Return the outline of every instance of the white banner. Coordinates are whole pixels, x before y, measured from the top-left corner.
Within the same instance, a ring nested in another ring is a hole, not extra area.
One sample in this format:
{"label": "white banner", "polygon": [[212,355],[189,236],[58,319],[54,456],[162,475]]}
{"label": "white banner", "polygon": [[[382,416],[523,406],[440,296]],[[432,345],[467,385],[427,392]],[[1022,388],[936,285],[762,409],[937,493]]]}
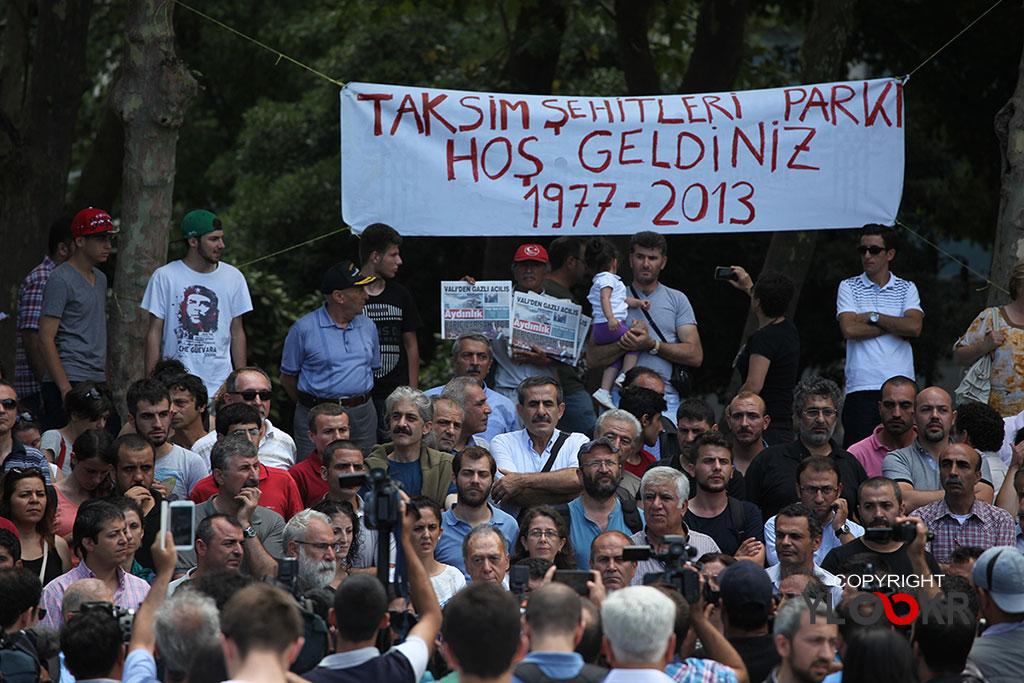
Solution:
{"label": "white banner", "polygon": [[902,84],[892,78],[717,94],[595,98],[512,95],[351,83],[341,90],[342,214],[357,233],[373,222],[385,222],[407,236],[440,236],[632,234],[643,229],[667,233],[710,233],[858,227],[867,223],[892,224],[898,211],[903,186],[905,113]]}

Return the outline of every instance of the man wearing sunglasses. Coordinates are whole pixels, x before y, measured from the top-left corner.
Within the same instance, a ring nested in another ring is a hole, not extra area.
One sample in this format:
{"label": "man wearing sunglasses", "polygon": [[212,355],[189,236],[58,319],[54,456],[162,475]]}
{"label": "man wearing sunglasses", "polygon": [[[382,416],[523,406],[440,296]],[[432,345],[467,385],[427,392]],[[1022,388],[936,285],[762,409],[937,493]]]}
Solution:
{"label": "man wearing sunglasses", "polygon": [[24,445],[13,436],[12,430],[17,419],[18,409],[17,394],[12,384],[6,380],[0,379],[0,474],[14,467],[38,467],[42,472],[47,484],[52,483],[51,473],[46,460],[41,451]]}
{"label": "man wearing sunglasses", "polygon": [[889,265],[895,255],[894,232],[890,227],[871,224],[861,230],[857,249],[865,272],[840,282],[837,298],[837,316],[842,335],[846,341],[846,396],[842,413],[845,447],[868,437],[880,422],[878,403],[881,397],[881,386],[888,378],[898,375],[914,378],[913,352],[908,340],[921,335],[923,314],[917,289],[914,283],[898,277],[889,270]]}

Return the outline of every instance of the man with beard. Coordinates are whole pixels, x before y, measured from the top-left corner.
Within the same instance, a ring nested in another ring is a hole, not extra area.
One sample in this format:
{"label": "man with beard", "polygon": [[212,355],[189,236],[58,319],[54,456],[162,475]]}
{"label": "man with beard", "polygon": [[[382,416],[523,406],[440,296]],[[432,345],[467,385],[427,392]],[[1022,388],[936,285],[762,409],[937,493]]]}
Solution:
{"label": "man with beard", "polygon": [[577,569],[586,570],[590,568],[591,545],[595,538],[604,532],[617,531],[627,535],[633,532],[627,524],[623,512],[623,505],[616,493],[621,477],[623,460],[621,453],[609,439],[600,437],[581,446],[579,452],[579,476],[583,491],[582,495],[569,503],[570,519],[570,539],[576,551]]}
{"label": "man with beard", "polygon": [[[628,511],[636,507],[635,501],[639,490],[642,475],[633,474],[624,466],[630,462],[641,463],[641,459],[638,453],[642,446],[642,428],[639,421],[630,413],[621,409],[612,409],[601,412],[595,424],[595,437],[604,437],[618,450],[618,459],[620,463],[620,479],[617,494],[628,507],[631,502],[631,507],[625,511],[630,517],[636,513]],[[637,514],[634,519],[626,519],[627,524],[637,527],[632,531],[638,530],[643,526]]]}
{"label": "man with beard", "polygon": [[745,475],[752,461],[766,446],[763,435],[771,420],[766,411],[766,406],[762,398],[753,392],[741,392],[727,405],[725,413],[726,421],[733,437],[732,444],[733,465],[735,470]]}
{"label": "man with beard", "polygon": [[918,391],[918,385],[912,379],[902,376],[896,376],[887,380],[881,387],[881,397],[877,407],[882,421],[874,430],[872,434],[848,447],[848,451],[861,463],[870,478],[882,475],[882,464],[886,455],[890,452],[910,446],[916,435],[914,424],[914,404]]}
{"label": "man with beard", "polygon": [[[882,474],[899,484],[908,510],[913,510],[944,498],[939,470],[939,458],[951,442],[951,429],[956,416],[950,395],[940,387],[928,387],[917,394],[914,407],[917,437],[909,446],[889,453],[883,462]],[[975,485],[974,494],[983,501],[991,503],[994,497],[991,473],[987,463],[982,459],[980,480]]]}
{"label": "man with beard", "polygon": [[691,469],[696,485],[696,495],[689,502],[684,519],[689,528],[712,537],[723,552],[738,559],[748,559],[763,567],[765,556],[765,547],[762,520],[759,509],[754,505],[728,495],[726,489],[733,472],[732,455],[727,438],[718,431],[708,431],[700,435],[693,444],[693,460]]}
{"label": "man with beard", "polygon": [[[233,517],[243,527],[245,558],[241,571],[257,578],[276,574],[278,564],[273,558],[282,556],[284,551],[283,540],[284,518],[276,512],[258,505],[261,493],[259,486],[259,461],[255,446],[244,435],[229,435],[216,442],[211,454],[214,481],[219,493],[195,507],[195,516],[198,521],[215,513],[221,513]],[[195,551],[189,550],[180,552],[176,571],[183,572],[196,565]]]}
{"label": "man with beard", "polygon": [[[820,564],[821,568],[835,575],[847,559],[862,553],[872,554],[880,558],[880,563],[888,567],[890,574],[904,576],[917,573],[908,554],[908,545],[901,540],[875,541],[865,535],[830,550]],[[873,477],[862,483],[858,496],[859,501],[858,510],[859,517],[868,529],[890,528],[906,513],[901,488],[893,481],[885,477]],[[934,576],[942,572],[931,553],[925,552],[926,562]]]}
{"label": "man with beard", "polygon": [[977,499],[974,491],[982,469],[982,460],[979,452],[964,444],[952,444],[943,451],[939,459],[939,470],[944,492],[943,498],[913,511],[910,516],[921,518],[935,537],[927,544],[927,548],[940,564],[949,564],[954,549],[961,546],[974,546],[985,548],[996,546],[1016,546],[1016,521],[1011,513]]}
{"label": "man with beard", "polygon": [[391,442],[374,446],[366,460],[367,469],[380,468],[385,469],[393,479],[401,483],[406,494],[410,496],[426,495],[443,507],[448,494],[455,493],[455,487],[451,480],[452,455],[429,447],[424,443],[424,439],[432,430],[433,411],[431,401],[424,393],[406,386],[396,388],[386,399],[386,410],[390,418]]}
{"label": "man with beard", "polygon": [[209,400],[207,391],[202,381],[198,376],[189,374],[177,374],[163,380],[168,389],[171,402],[171,426],[173,430],[171,441],[184,448],[191,449],[192,445],[208,432],[204,422]]}
{"label": "man with beard", "polygon": [[297,579],[299,591],[303,593],[328,586],[335,578],[336,564],[335,551],[339,549],[339,544],[335,542],[330,518],[323,513],[307,509],[294,516],[286,525],[284,531],[284,541],[287,557],[298,558]]}
{"label": "man with beard", "polygon": [[151,442],[139,434],[127,433],[115,440],[111,446],[118,460],[114,470],[114,482],[118,495],[133,499],[142,510],[144,533],[135,557],[142,567],[154,569],[150,547],[160,527],[161,507],[160,503],[166,499],[166,491],[162,484],[154,481],[154,448]]}
{"label": "man with beard", "polygon": [[512,515],[518,514],[520,507],[564,503],[580,495],[580,483],[576,470],[578,466],[577,451],[588,439],[584,434],[557,431],[555,426],[562,417],[565,407],[562,390],[555,380],[545,375],[525,378],[517,389],[518,404],[517,411],[525,429],[496,437],[492,443],[492,452],[497,463],[499,476],[492,489],[492,499]]}
{"label": "man with beard", "polygon": [[452,378],[442,392],[441,396],[454,402],[464,411],[464,418],[461,431],[454,446],[454,450],[461,450],[471,444],[481,446],[489,449],[489,443],[480,435],[486,431],[488,422],[492,411],[487,398],[483,381],[472,377]]}
{"label": "man with beard", "polygon": [[637,565],[635,561],[624,560],[622,556],[623,548],[632,544],[631,537],[619,531],[607,531],[595,538],[590,548],[590,569],[600,572],[604,588],[607,593],[624,588],[630,585],[635,574]]}
{"label": "man with beard", "polygon": [[[452,352],[452,361],[455,378],[470,377],[484,381],[490,371],[493,361],[491,342],[487,337],[479,333],[472,332],[459,335],[453,343]],[[485,431],[482,435],[488,442],[499,434],[510,432],[518,429],[518,421],[514,403],[504,396],[484,384],[483,388],[491,411]],[[424,391],[431,396],[440,394],[446,385],[440,385]]]}
{"label": "man with beard", "polygon": [[209,211],[195,210],[185,216],[181,225],[181,239],[186,242],[188,251],[183,259],[169,263],[155,270],[147,285],[141,305],[149,314],[149,326],[145,343],[145,370],[148,375],[161,358],[180,359],[188,372],[201,378],[208,393],[216,392],[232,370],[246,365],[247,349],[242,316],[253,309],[245,277],[237,268],[220,261],[225,246],[223,227],[219,218]]}
{"label": "man with beard", "polygon": [[[841,497],[842,489],[838,468],[832,459],[824,456],[812,456],[801,461],[797,469],[797,491],[799,500],[807,505],[817,514],[823,529],[821,544],[814,554],[814,562],[819,565],[832,549],[847,543],[864,534],[864,528],[849,519],[849,513],[846,500]],[[776,518],[772,517],[765,523],[764,534],[767,546],[767,564],[771,566],[778,563],[775,544],[775,530]]]}
{"label": "man with beard", "polygon": [[168,596],[184,583],[219,569],[239,570],[243,562],[244,544],[244,534],[240,523],[233,516],[217,513],[207,517],[199,522],[196,527],[194,547],[198,564],[183,576],[171,582],[168,587]]}
{"label": "man with beard", "polygon": [[821,683],[829,673],[836,654],[839,636],[837,625],[829,622],[827,608],[823,603],[818,603],[812,608],[805,600],[787,600],[779,609],[774,618],[773,631],[776,646],[781,662],[770,674],[764,683]]}
{"label": "man with beard", "polygon": [[[696,492],[696,485],[691,471],[695,456],[693,446],[697,438],[704,433],[718,430],[713,410],[709,403],[701,399],[690,398],[682,401],[675,413],[677,422],[676,443],[678,449],[666,460],[662,461],[657,465],[672,467],[681,471],[687,476],[692,497]],[[727,484],[727,491],[729,495],[741,500],[745,499],[746,493],[742,474],[734,468]]]}
{"label": "man with beard", "polygon": [[775,445],[762,450],[750,465],[745,476],[746,499],[760,507],[764,517],[774,516],[783,507],[798,500],[796,470],[802,460],[812,455],[828,456],[834,460],[840,472],[840,481],[849,509],[856,509],[857,490],[861,482],[868,478],[861,464],[851,455],[831,441],[842,401],[842,392],[834,382],[819,376],[810,376],[802,379],[794,389],[794,424],[797,430],[797,438],[791,443]]}
{"label": "man with beard", "polygon": [[435,558],[442,563],[458,567],[469,578],[463,559],[463,540],[472,529],[483,524],[491,524],[506,538],[506,545],[511,546],[520,532],[515,518],[488,502],[496,470],[495,460],[487,450],[478,446],[469,446],[454,456],[452,477],[457,491],[457,503],[442,513],[441,523],[443,531],[435,549]]}
{"label": "man with beard", "polygon": [[129,387],[126,398],[128,409],[128,421],[137,433],[149,439],[155,451],[154,479],[164,484],[169,500],[186,500],[196,484],[208,474],[200,456],[170,441],[171,408],[169,391],[163,383],[156,379],[146,378],[137,381]]}

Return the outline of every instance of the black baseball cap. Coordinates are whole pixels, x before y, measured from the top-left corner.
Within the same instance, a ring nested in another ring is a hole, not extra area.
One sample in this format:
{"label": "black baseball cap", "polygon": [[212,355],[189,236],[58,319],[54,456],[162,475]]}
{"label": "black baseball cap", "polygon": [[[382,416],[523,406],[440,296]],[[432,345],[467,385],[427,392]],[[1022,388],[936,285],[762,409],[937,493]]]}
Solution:
{"label": "black baseball cap", "polygon": [[346,260],[331,266],[324,275],[320,289],[325,295],[329,295],[334,291],[359,286],[365,286],[376,280],[377,276],[364,276],[356,266],[350,261]]}

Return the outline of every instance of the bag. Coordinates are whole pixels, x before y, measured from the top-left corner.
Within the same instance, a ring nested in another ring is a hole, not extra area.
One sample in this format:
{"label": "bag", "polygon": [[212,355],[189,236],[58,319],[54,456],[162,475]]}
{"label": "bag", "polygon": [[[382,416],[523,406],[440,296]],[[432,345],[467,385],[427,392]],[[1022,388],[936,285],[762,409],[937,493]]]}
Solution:
{"label": "bag", "polygon": [[597,666],[585,663],[579,673],[575,677],[560,679],[554,679],[544,674],[538,665],[534,663],[521,662],[515,669],[515,677],[525,683],[598,683],[604,680],[609,671]]}
{"label": "bag", "polygon": [[8,634],[0,632],[0,683],[38,683],[41,679],[40,663],[37,658],[27,651]]}
{"label": "bag", "polygon": [[[693,378],[691,373],[687,367],[670,362],[671,370],[669,382],[680,397],[687,396],[692,392],[693,386]],[[669,343],[660,329],[646,310],[641,309],[654,333],[665,343]],[[630,290],[635,298],[641,298],[634,288],[631,284]]]}
{"label": "bag", "polygon": [[[955,397],[958,405],[964,401],[976,401],[986,405],[988,404],[991,392],[991,378],[992,358],[991,354],[985,354],[977,360],[966,370],[962,379],[955,391]],[[994,318],[994,330],[999,330],[1001,314],[997,308]]]}

